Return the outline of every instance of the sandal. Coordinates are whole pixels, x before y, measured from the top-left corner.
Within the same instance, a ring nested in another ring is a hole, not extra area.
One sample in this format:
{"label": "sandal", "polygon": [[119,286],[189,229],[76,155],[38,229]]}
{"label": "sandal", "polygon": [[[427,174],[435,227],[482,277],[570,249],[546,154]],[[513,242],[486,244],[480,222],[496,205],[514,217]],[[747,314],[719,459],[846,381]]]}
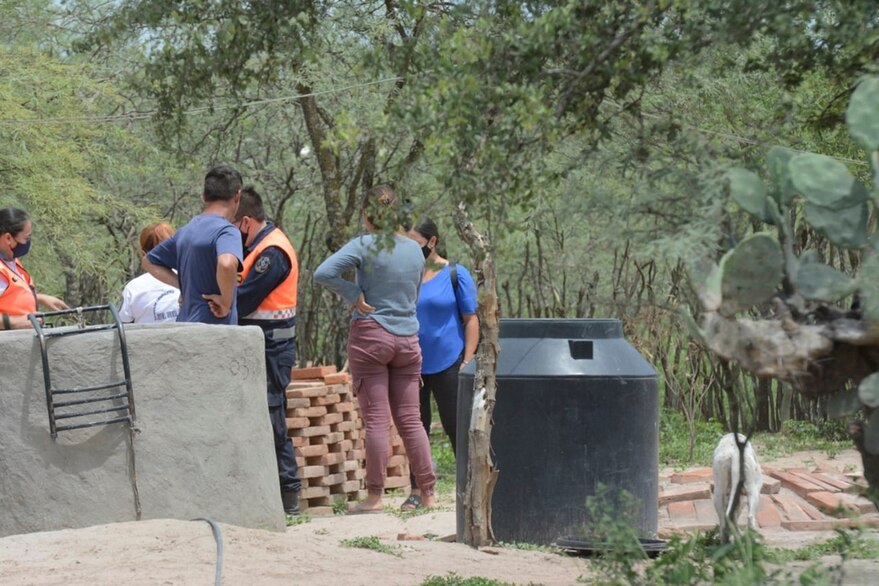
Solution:
{"label": "sandal", "polygon": [[401,511],[413,511],[420,508],[422,504],[422,500],[420,495],[414,494],[410,494],[406,500],[402,503],[400,507]]}

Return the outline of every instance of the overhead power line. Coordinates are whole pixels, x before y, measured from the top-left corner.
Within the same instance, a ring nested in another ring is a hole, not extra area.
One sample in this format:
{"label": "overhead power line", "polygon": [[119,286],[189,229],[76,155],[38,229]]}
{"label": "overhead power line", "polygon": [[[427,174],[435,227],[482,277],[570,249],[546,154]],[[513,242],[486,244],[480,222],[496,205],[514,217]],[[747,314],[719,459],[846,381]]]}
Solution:
{"label": "overhead power line", "polygon": [[[298,100],[303,98],[342,93],[350,90],[392,82],[401,81],[401,77],[390,77],[368,82],[351,85],[303,94],[297,94],[272,98],[259,99],[241,103],[204,106],[183,111],[182,115],[195,115],[220,110],[246,108],[275,103]],[[15,119],[0,119],[0,126],[20,126],[68,124],[131,122],[149,119],[158,114],[157,110],[143,112],[135,112],[113,115],[73,117],[58,117]]]}

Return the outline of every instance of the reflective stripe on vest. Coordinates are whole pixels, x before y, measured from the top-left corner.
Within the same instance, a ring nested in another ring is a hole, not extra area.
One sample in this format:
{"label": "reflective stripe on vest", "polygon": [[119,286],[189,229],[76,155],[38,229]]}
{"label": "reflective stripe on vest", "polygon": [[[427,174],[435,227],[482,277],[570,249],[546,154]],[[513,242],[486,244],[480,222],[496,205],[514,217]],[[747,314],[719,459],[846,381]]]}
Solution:
{"label": "reflective stripe on vest", "polygon": [[266,248],[276,247],[282,250],[288,257],[291,267],[287,278],[274,289],[259,305],[255,311],[246,316],[242,316],[243,319],[266,320],[282,320],[294,317],[297,303],[298,273],[298,263],[296,254],[291,243],[281,230],[275,227],[257,245],[244,260],[239,282],[243,283],[257,259]]}
{"label": "reflective stripe on vest", "polygon": [[0,273],[6,282],[7,287],[0,296],[0,312],[13,316],[20,316],[37,312],[36,294],[32,286],[32,279],[16,259],[16,267],[20,274],[10,269],[5,262],[0,261]]}

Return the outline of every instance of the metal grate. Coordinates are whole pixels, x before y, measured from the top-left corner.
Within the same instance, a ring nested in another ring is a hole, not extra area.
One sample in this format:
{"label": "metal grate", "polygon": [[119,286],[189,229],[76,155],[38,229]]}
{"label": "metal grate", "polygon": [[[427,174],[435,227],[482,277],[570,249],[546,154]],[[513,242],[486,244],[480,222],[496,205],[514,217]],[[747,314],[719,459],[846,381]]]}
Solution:
{"label": "metal grate", "polygon": [[[135,413],[128,353],[123,325],[114,304],[83,307],[73,309],[31,314],[28,316],[38,336],[40,342],[50,433],[54,439],[62,431],[126,422],[131,426],[135,420]],[[125,379],[84,387],[52,388],[47,338],[93,333],[113,329],[117,330]],[[42,322],[42,318],[74,314],[78,325],[47,329]],[[108,324],[84,325],[84,313],[110,311],[114,323]]]}

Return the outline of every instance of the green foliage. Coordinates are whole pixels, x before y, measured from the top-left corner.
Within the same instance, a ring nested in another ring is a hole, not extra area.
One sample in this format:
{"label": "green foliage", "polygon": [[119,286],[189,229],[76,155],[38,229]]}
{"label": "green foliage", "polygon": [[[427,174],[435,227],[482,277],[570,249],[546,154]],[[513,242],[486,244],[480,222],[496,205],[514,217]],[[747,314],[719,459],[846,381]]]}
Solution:
{"label": "green foliage", "polygon": [[770,299],[774,294],[781,280],[783,256],[778,242],[766,234],[755,234],[745,239],[723,257],[719,266],[721,282],[721,303],[720,312],[726,315],[730,315]]}
{"label": "green foliage", "polygon": [[398,547],[388,545],[382,542],[378,536],[364,536],[340,540],[340,545],[344,547],[368,549],[374,551],[398,557],[402,557],[402,553],[400,552]]}
{"label": "green foliage", "polygon": [[793,184],[799,193],[809,202],[816,206],[827,209],[837,211],[859,205],[865,201],[867,196],[865,188],[857,181],[844,164],[830,157],[808,153],[794,156],[788,163]]}
{"label": "green foliage", "polygon": [[[846,164],[836,158],[807,152],[791,156],[790,152],[776,147],[767,156],[768,171],[773,184],[773,199],[768,198],[763,184],[755,174],[740,168],[728,171],[732,198],[744,209],[757,218],[767,222],[767,208],[784,249],[767,236],[759,234],[748,237],[724,255],[719,266],[721,286],[719,307],[716,298],[717,273],[701,276],[702,302],[708,312],[718,311],[727,318],[767,301],[779,291],[779,284],[784,284],[784,292],[789,296],[797,293],[807,301],[830,303],[840,300],[855,292],[860,295],[865,323],[872,331],[879,327],[879,289],[876,284],[879,273],[879,251],[874,228],[868,229],[868,217],[876,212],[879,199],[871,199],[869,190],[850,171]],[[870,241],[870,246],[858,277],[854,279],[817,261],[814,251],[803,253],[798,260],[793,250],[794,235],[790,225],[792,195],[801,195],[804,201],[805,217],[810,226],[839,248],[861,249]],[[879,76],[866,76],[851,99],[846,119],[851,136],[867,151],[867,158],[879,182],[879,151],[876,147],[879,133]],[[867,410],[864,440],[868,452],[879,455],[879,417],[869,411],[879,405],[879,385],[871,376],[861,382],[858,397]],[[834,415],[854,411],[851,393],[836,393],[831,406]],[[761,340],[747,340],[747,344],[759,346]],[[879,183],[873,186],[879,197]],[[781,204],[781,209],[775,210],[775,202]]]}
{"label": "green foliage", "polygon": [[779,548],[769,548],[769,558],[775,563],[784,563],[790,561],[808,561],[817,560],[824,556],[831,555],[837,555],[847,559],[879,559],[879,541],[857,529],[836,528],[837,535],[826,541],[802,547],[797,549]]}
{"label": "green foliage", "polygon": [[828,417],[835,418],[840,418],[847,417],[857,412],[862,407],[860,399],[858,395],[858,389],[854,388],[850,388],[839,391],[829,397],[827,405],[827,411]]}
{"label": "green foliage", "polygon": [[717,442],[724,432],[723,425],[716,421],[706,421],[699,419],[694,420],[696,434],[694,444],[694,451],[693,458],[689,458],[689,443],[688,438],[689,432],[686,421],[680,412],[667,409],[663,409],[660,414],[659,461],[666,466],[682,467],[693,464],[704,465],[710,465],[714,448]]}
{"label": "green foliage", "polygon": [[772,215],[769,210],[770,203],[765,186],[756,174],[746,169],[732,168],[727,173],[730,183],[730,189],[731,197],[747,212],[765,222],[772,223]]}
{"label": "green foliage", "polygon": [[748,531],[727,545],[720,545],[716,533],[698,535],[685,540],[676,536],[670,540],[667,551],[660,555],[659,559],[647,569],[647,583],[658,584],[693,585],[705,583],[740,585],[773,583],[780,577],[781,572],[777,570],[770,570],[767,563],[771,559],[760,535],[752,531]]}
{"label": "green foliage", "polygon": [[311,522],[311,518],[309,514],[291,515],[287,514],[285,517],[286,526],[294,526],[307,524]]}
{"label": "green foliage", "polygon": [[807,262],[807,258],[801,257],[797,273],[797,289],[807,300],[833,302],[850,295],[855,286],[855,281],[846,275],[826,265],[816,262]]}
{"label": "green foliage", "polygon": [[851,97],[846,114],[846,122],[853,139],[867,152],[879,150],[879,113],[876,106],[879,101],[879,77],[865,77],[861,81]]}
{"label": "green foliage", "polygon": [[594,565],[596,571],[595,584],[609,585],[624,584],[637,584],[640,580],[639,565],[648,559],[640,543],[634,520],[637,518],[640,503],[623,489],[615,493],[603,485],[599,485],[595,495],[588,497],[586,503],[588,521],[586,526],[580,529],[578,537],[591,544],[594,549],[599,550],[599,556]]}

